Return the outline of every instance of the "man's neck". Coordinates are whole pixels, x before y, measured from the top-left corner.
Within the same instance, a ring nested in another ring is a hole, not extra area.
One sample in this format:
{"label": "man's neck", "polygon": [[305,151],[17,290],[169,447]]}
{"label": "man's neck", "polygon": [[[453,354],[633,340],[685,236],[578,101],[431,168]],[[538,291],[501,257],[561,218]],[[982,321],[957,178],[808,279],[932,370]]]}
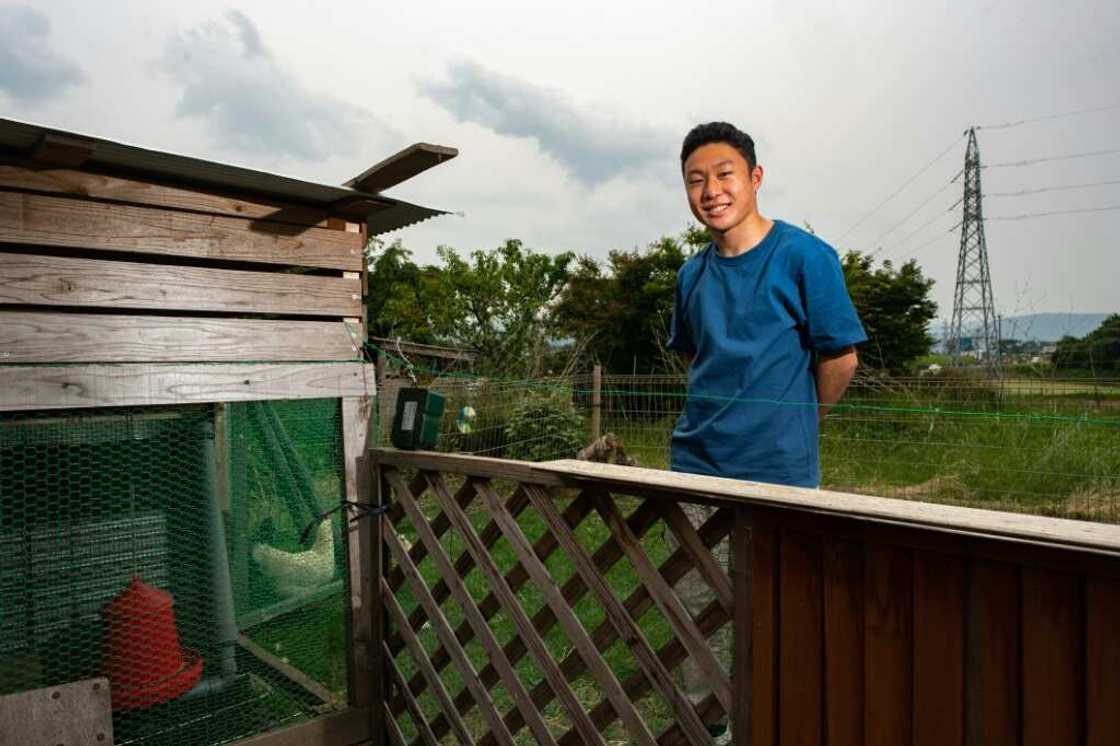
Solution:
{"label": "man's neck", "polygon": [[761,243],[773,226],[773,221],[755,212],[726,233],[713,233],[713,241],[720,256],[727,257],[734,257],[745,253],[753,249]]}

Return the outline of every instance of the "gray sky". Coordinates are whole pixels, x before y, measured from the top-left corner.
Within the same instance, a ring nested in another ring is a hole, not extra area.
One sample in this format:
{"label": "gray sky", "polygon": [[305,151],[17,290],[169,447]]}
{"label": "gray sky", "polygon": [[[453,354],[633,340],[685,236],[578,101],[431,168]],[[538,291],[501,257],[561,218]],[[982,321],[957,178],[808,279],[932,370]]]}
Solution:
{"label": "gray sky", "polygon": [[[783,3],[533,2],[270,2],[0,1],[0,115],[338,184],[408,143],[426,141],[459,147],[462,155],[389,193],[466,214],[429,221],[399,234],[423,261],[442,243],[464,250],[493,247],[510,236],[543,251],[573,250],[602,257],[612,248],[634,248],[683,229],[690,221],[676,163],[680,139],[692,124],[717,118],[732,121],[754,135],[766,174],[761,201],[764,213],[813,228],[838,248],[879,249],[883,258],[916,256],[933,279],[942,317],[950,313],[958,238],[948,230],[959,218],[959,185],[948,184],[963,163],[963,139],[888,204],[871,211],[973,124],[983,125],[1120,104],[1120,4],[1112,0],[931,3],[926,0]],[[1038,311],[1118,311],[1120,210],[998,221],[1027,213],[1120,206],[1120,184],[1005,196],[997,194],[1120,180],[1120,153],[983,171],[988,240],[997,305],[1005,316]],[[1120,148],[1120,107],[1107,111],[979,132],[983,162],[992,164]]]}

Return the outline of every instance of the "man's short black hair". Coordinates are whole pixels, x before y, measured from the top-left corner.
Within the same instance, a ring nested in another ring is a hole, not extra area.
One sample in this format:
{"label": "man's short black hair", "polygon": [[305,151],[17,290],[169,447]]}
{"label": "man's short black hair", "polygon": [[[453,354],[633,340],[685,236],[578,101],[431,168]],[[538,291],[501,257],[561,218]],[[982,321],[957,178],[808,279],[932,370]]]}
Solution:
{"label": "man's short black hair", "polygon": [[725,143],[732,146],[741,153],[752,171],[757,164],[754,141],[750,136],[733,125],[726,122],[711,122],[695,126],[684,138],[681,153],[681,164],[683,169],[685,161],[695,150],[704,145],[712,143]]}

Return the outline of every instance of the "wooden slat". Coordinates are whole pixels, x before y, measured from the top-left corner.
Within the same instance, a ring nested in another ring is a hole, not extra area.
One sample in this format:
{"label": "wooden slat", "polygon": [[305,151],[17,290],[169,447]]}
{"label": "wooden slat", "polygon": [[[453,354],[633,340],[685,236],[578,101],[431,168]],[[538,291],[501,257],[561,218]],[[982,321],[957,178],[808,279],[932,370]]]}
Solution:
{"label": "wooden slat", "polygon": [[1022,710],[1024,746],[1073,746],[1086,743],[1083,729],[1085,668],[1083,663],[1085,638],[1084,601],[1080,578],[1026,567],[1022,579]]}
{"label": "wooden slat", "polygon": [[822,546],[825,700],[825,729],[827,743],[831,746],[862,746],[864,739],[863,717],[864,711],[864,590],[863,546],[855,542],[825,539]]}
{"label": "wooden slat", "polygon": [[966,655],[966,742],[971,746],[985,746],[1020,743],[1020,695],[1022,684],[1020,649],[1020,568],[1007,564],[977,561],[970,563]]}
{"label": "wooden slat", "polygon": [[89,198],[259,220],[273,221],[298,225],[326,227],[328,214],[323,208],[230,197],[202,191],[64,168],[45,168],[32,164],[2,163],[0,167],[0,190],[13,191],[29,191],[83,199]]}
{"label": "wooden slat", "polygon": [[332,316],[354,316],[361,313],[361,279],[206,268],[0,252],[0,304],[184,311]]}
{"label": "wooden slat", "polygon": [[823,639],[821,551],[819,538],[793,532],[783,532],[780,542],[779,557],[780,568],[779,613],[781,628],[779,660],[779,716],[780,744],[817,744],[822,742],[823,662]]}
{"label": "wooden slat", "polygon": [[[375,745],[383,743],[380,717],[384,691],[380,661],[381,641],[383,637],[382,606],[377,584],[381,573],[381,546],[377,529],[382,517],[372,516],[355,522],[347,521],[343,524],[347,533],[347,563],[350,590],[349,617],[349,637],[348,694],[352,705],[368,708],[371,715],[371,737]],[[375,503],[374,492],[379,482],[371,482],[370,468],[365,459],[368,444],[372,400],[368,397],[348,397],[341,401],[341,418],[343,450],[343,494],[348,501],[368,505]]]}
{"label": "wooden slat", "polygon": [[691,522],[677,503],[665,501],[657,501],[663,518],[681,546],[691,558],[698,573],[713,591],[717,598],[730,615],[734,604],[730,578],[720,565],[711,551],[704,546]]}
{"label": "wooden slat", "polygon": [[[392,653],[387,646],[383,646],[383,652],[387,665],[389,675],[399,693],[406,704],[415,727],[426,746],[438,746],[438,739],[432,731],[429,722],[417,700],[406,683],[403,675],[396,663]],[[387,714],[387,721],[390,725],[390,732],[396,724],[393,714],[390,710]],[[402,735],[399,741],[403,744],[404,740]]]}
{"label": "wooden slat", "polygon": [[966,597],[965,564],[962,558],[928,552],[915,552],[914,562],[914,746],[963,746],[965,737],[964,688],[965,639],[965,603]]}
{"label": "wooden slat", "polygon": [[752,551],[749,510],[741,507],[735,510],[733,531],[730,538],[731,558],[731,578],[733,585],[734,606],[732,611],[733,625],[733,647],[732,682],[734,700],[729,722],[732,735],[740,733],[739,742],[745,741],[751,730],[752,686],[752,624],[751,617],[752,583]]}
{"label": "wooden slat", "polygon": [[342,322],[211,318],[182,318],[140,315],[79,314],[0,311],[0,348],[5,363],[160,362],[327,361],[357,360],[361,356]]}
{"label": "wooden slat", "polygon": [[1120,586],[1114,581],[1091,578],[1086,580],[1086,666],[1087,724],[1086,743],[1090,746],[1112,746],[1120,742],[1120,641],[1120,637],[1117,633],[1117,622],[1120,618]]}
{"label": "wooden slat", "polygon": [[[574,534],[552,503],[539,487],[528,485],[525,489],[534,506],[564,550],[566,555],[600,604],[609,623],[613,625],[618,636],[624,640],[652,685],[669,705],[682,728],[691,738],[693,743],[702,744],[713,743],[706,727],[645,638],[637,622],[625,609]],[[696,543],[704,554],[711,556],[689,523],[689,528]],[[688,522],[686,517],[676,508],[681,518]]]}
{"label": "wooden slat", "polygon": [[[513,737],[506,727],[489,692],[479,682],[477,672],[465,650],[455,639],[451,626],[438,603],[431,598],[429,590],[418,569],[412,562],[392,528],[386,524],[383,529],[382,536],[393,558],[403,569],[413,596],[426,609],[431,626],[439,640],[449,652],[465,686],[471,693],[486,723],[503,746],[513,746]],[[394,480],[395,473],[390,472],[389,478],[396,489],[399,483]],[[397,491],[396,495],[399,500],[411,499]]]}
{"label": "wooden slat", "polygon": [[864,697],[865,743],[869,746],[895,746],[912,742],[912,722],[913,579],[912,553],[904,548],[869,543],[865,551],[865,600]]}
{"label": "wooden slat", "polygon": [[237,638],[237,645],[247,653],[277,673],[295,684],[327,705],[335,708],[339,704],[338,698],[335,694],[313,678],[289,663],[267,651],[244,634],[240,634]]}
{"label": "wooden slat", "polygon": [[776,523],[773,514],[766,511],[754,511],[752,518],[752,589],[751,608],[752,630],[752,685],[751,746],[776,746],[778,735],[778,683],[779,679],[778,658],[780,631],[778,611],[778,553],[779,545]]}
{"label": "wooden slat", "polygon": [[[531,546],[520,527],[502,508],[501,501],[489,484],[480,482],[478,486],[479,494],[497,519],[505,537],[563,628],[569,640],[580,654],[603,694],[611,703],[629,732],[632,742],[652,746],[655,742],[652,734],[622,689],[618,680],[602,658],[581,622],[565,600],[545,567],[532,552]],[[598,732],[588,722],[580,724],[586,713],[581,718],[572,720],[580,727],[581,734],[588,729],[584,737],[592,743],[599,742],[589,734]],[[523,639],[530,644],[537,635],[528,619],[522,621],[530,625],[524,630]],[[558,690],[558,697],[564,697]]]}
{"label": "wooden slat", "polygon": [[360,234],[319,228],[300,229],[297,236],[284,224],[153,208],[78,200],[60,197],[0,191],[0,244],[23,244],[189,257],[199,259],[252,262],[361,271],[363,256]]}
{"label": "wooden slat", "polygon": [[339,744],[354,744],[364,742],[368,737],[369,710],[361,708],[351,708],[341,712],[318,718],[283,729],[254,736],[234,742],[234,746],[335,746]]}
{"label": "wooden slat", "polygon": [[[380,587],[384,598],[384,603],[392,623],[402,636],[415,664],[427,679],[428,686],[442,710],[448,717],[452,731],[461,746],[473,746],[474,742],[463,721],[454,707],[451,699],[438,673],[433,670],[423,645],[408,625],[403,611],[384,578],[382,578]],[[389,537],[386,542],[392,552],[395,543],[387,525],[382,532]]]}
{"label": "wooden slat", "polygon": [[671,586],[667,584],[648,557],[636,536],[630,530],[614,502],[606,493],[600,493],[594,500],[596,509],[633,566],[639,579],[646,587],[658,608],[665,617],[674,633],[682,643],[707,679],[725,711],[730,712],[732,706],[729,676],[721,667],[705,638]]}
{"label": "wooden slat", "polygon": [[371,451],[371,456],[378,462],[396,466],[457,474],[481,478],[491,478],[553,486],[564,486],[565,480],[545,472],[538,472],[532,463],[495,458],[453,454],[438,453],[427,451],[408,451],[380,448]]}
{"label": "wooden slat", "polygon": [[116,406],[147,406],[196,403],[352,397],[373,394],[374,373],[370,365],[357,362],[342,363],[277,363],[212,365],[198,364],[141,364],[42,366],[0,366],[0,411],[58,409]]}
{"label": "wooden slat", "polygon": [[[402,494],[401,490],[407,490],[407,485],[397,476],[390,476],[402,505],[408,514],[421,542],[426,545],[428,554],[461,610],[475,637],[483,647],[491,663],[498,671],[505,688],[521,711],[530,730],[539,744],[552,744],[556,743],[511,664],[504,654],[501,645],[487,624],[466,587],[429,524],[410,494]],[[429,475],[429,482],[433,493],[441,504],[452,504],[458,508],[458,503],[443,483],[441,475]],[[452,634],[458,647],[463,644]],[[455,651],[445,647],[453,658]]]}
{"label": "wooden slat", "polygon": [[[469,519],[457,506],[446,489],[438,489],[434,480],[431,485],[443,510],[451,519],[473,557],[474,561],[501,602],[506,615],[513,623],[518,636],[532,652],[542,673],[574,722],[581,727],[581,732],[589,744],[602,743],[601,738],[592,726],[578,699],[551,656],[544,642],[534,629],[528,616],[521,607],[517,598],[505,583],[500,570],[481,542]],[[515,520],[509,515],[501,501],[488,485],[479,483],[475,487],[508,540],[510,536],[508,524],[517,525]],[[513,546],[524,565],[525,558],[519,549],[524,549],[532,556],[529,547]]]}

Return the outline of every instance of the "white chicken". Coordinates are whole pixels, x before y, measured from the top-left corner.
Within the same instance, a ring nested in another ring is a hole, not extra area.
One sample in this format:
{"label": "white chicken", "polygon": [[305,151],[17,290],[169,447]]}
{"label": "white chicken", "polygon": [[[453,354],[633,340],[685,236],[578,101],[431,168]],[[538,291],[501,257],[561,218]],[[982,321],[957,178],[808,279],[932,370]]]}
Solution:
{"label": "white chicken", "polygon": [[278,593],[285,597],[303,595],[316,590],[332,579],[335,570],[334,541],[331,521],[327,519],[318,526],[312,546],[307,551],[292,553],[264,544],[256,544],[252,550],[252,556],[266,576],[272,580]]}

